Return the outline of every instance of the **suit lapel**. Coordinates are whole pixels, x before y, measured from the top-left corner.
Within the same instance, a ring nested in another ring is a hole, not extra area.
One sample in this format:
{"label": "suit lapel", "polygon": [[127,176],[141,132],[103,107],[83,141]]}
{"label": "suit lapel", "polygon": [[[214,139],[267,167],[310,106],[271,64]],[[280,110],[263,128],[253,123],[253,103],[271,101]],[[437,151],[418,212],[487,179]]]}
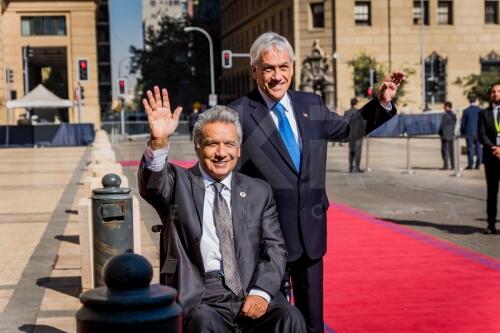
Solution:
{"label": "suit lapel", "polygon": [[191,180],[192,194],[196,209],[198,217],[199,235],[201,236],[202,231],[203,211],[204,203],[205,187],[201,173],[199,169],[199,165],[198,163],[189,169],[189,175]]}
{"label": "suit lapel", "polygon": [[237,173],[233,172],[231,184],[231,212],[233,227],[233,232],[235,248],[236,253],[235,253],[237,261],[241,262],[237,257],[244,254],[238,246],[243,243],[240,240],[241,237],[246,237],[244,226],[244,218],[246,215],[246,210],[247,190],[246,186],[242,183],[240,177]]}
{"label": "suit lapel", "polygon": [[249,105],[251,110],[251,114],[253,118],[269,140],[274,147],[291,168],[295,171],[295,167],[286,147],[285,146],[277,128],[264,101],[259,92],[256,88],[249,96],[250,100]]}

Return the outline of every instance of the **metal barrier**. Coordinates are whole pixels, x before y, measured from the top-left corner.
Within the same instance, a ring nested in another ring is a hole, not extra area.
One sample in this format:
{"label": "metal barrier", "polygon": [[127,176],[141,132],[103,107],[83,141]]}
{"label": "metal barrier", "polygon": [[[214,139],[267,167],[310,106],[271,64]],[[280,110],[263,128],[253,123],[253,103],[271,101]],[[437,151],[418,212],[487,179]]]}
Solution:
{"label": "metal barrier", "polygon": [[[399,137],[386,137],[383,139],[406,139],[406,170],[402,173],[409,174],[414,174],[415,172],[411,167],[411,153],[410,144],[411,138],[426,139],[430,139],[432,140],[439,139],[439,136],[414,136],[406,135]],[[460,177],[462,176],[460,168],[460,155],[459,142],[460,136],[454,136],[453,153],[454,162],[453,177]],[[371,137],[365,137],[366,144],[365,153],[365,170],[373,171],[372,170],[369,164],[369,154],[370,156],[369,147],[369,143],[370,139],[381,139],[381,137],[369,138]]]}
{"label": "metal barrier", "polygon": [[[124,126],[125,134],[126,136],[135,135],[149,135],[148,122],[146,121],[126,121]],[[105,121],[101,123],[101,128],[105,131],[110,135],[114,133],[116,134],[122,132],[122,126],[120,121]],[[189,135],[189,121],[183,120],[178,122],[179,124],[175,133],[175,135]]]}

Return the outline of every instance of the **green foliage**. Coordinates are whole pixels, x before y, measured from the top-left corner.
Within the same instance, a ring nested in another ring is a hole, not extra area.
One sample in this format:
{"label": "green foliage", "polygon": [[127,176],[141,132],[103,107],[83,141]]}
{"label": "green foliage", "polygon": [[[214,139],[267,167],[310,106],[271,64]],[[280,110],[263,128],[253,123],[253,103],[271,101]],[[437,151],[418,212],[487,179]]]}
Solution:
{"label": "green foliage", "polygon": [[[388,72],[385,66],[377,62],[375,58],[370,56],[363,52],[362,52],[346,63],[353,68],[353,86],[356,97],[369,97],[367,93],[370,86],[370,69],[374,69],[377,73],[377,79],[374,83],[373,91],[374,95],[377,92],[380,85],[383,81]],[[398,90],[395,98],[395,102],[400,101],[405,94],[404,87],[405,83],[402,83]],[[406,73],[407,79],[412,75],[415,74],[415,69],[410,67],[405,66],[402,70]]]}
{"label": "green foliage", "polygon": [[471,74],[467,76],[457,78],[454,84],[461,86],[463,89],[464,96],[469,96],[469,94],[475,94],[478,98],[481,104],[489,102],[490,88],[493,83],[500,82],[500,70],[496,70],[481,74]]}

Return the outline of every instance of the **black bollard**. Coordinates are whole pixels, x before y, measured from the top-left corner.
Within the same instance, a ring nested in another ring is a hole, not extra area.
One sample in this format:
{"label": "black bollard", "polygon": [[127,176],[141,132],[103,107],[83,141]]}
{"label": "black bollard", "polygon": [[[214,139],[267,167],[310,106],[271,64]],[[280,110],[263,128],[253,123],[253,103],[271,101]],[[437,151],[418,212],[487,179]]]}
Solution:
{"label": "black bollard", "polygon": [[102,179],[103,188],[94,189],[92,197],[92,215],[93,259],[94,281],[94,287],[104,286],[101,277],[101,273],[104,265],[111,257],[133,250],[133,212],[132,197],[129,188],[121,188],[121,178],[115,174],[107,174]]}
{"label": "black bollard", "polygon": [[103,280],[106,285],[80,294],[80,300],[83,305],[76,313],[77,327],[77,333],[134,333],[181,332],[182,324],[182,309],[176,302],[176,292],[173,288],[157,284],[150,285],[153,275],[152,265],[143,257],[132,253],[126,253],[114,257],[107,262],[103,270]]}

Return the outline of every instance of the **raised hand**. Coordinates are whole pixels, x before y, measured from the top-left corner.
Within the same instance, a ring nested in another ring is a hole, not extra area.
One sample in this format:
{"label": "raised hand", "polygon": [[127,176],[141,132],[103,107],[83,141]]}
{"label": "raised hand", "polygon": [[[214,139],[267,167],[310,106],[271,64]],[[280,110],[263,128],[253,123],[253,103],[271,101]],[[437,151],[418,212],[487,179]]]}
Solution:
{"label": "raised hand", "polygon": [[152,149],[165,147],[168,143],[168,139],[175,131],[178,125],[180,115],[182,111],[181,107],[176,108],[173,113],[171,112],[167,89],[162,89],[160,96],[160,90],[158,86],[154,86],[152,93],[149,89],[146,93],[147,97],[143,99],[143,104],[147,113],[149,129],[150,129],[150,142],[149,144]]}
{"label": "raised hand", "polygon": [[406,73],[399,70],[395,70],[385,77],[383,83],[380,85],[378,93],[378,98],[381,103],[386,104],[392,101],[396,94],[398,88],[400,84],[406,80]]}

